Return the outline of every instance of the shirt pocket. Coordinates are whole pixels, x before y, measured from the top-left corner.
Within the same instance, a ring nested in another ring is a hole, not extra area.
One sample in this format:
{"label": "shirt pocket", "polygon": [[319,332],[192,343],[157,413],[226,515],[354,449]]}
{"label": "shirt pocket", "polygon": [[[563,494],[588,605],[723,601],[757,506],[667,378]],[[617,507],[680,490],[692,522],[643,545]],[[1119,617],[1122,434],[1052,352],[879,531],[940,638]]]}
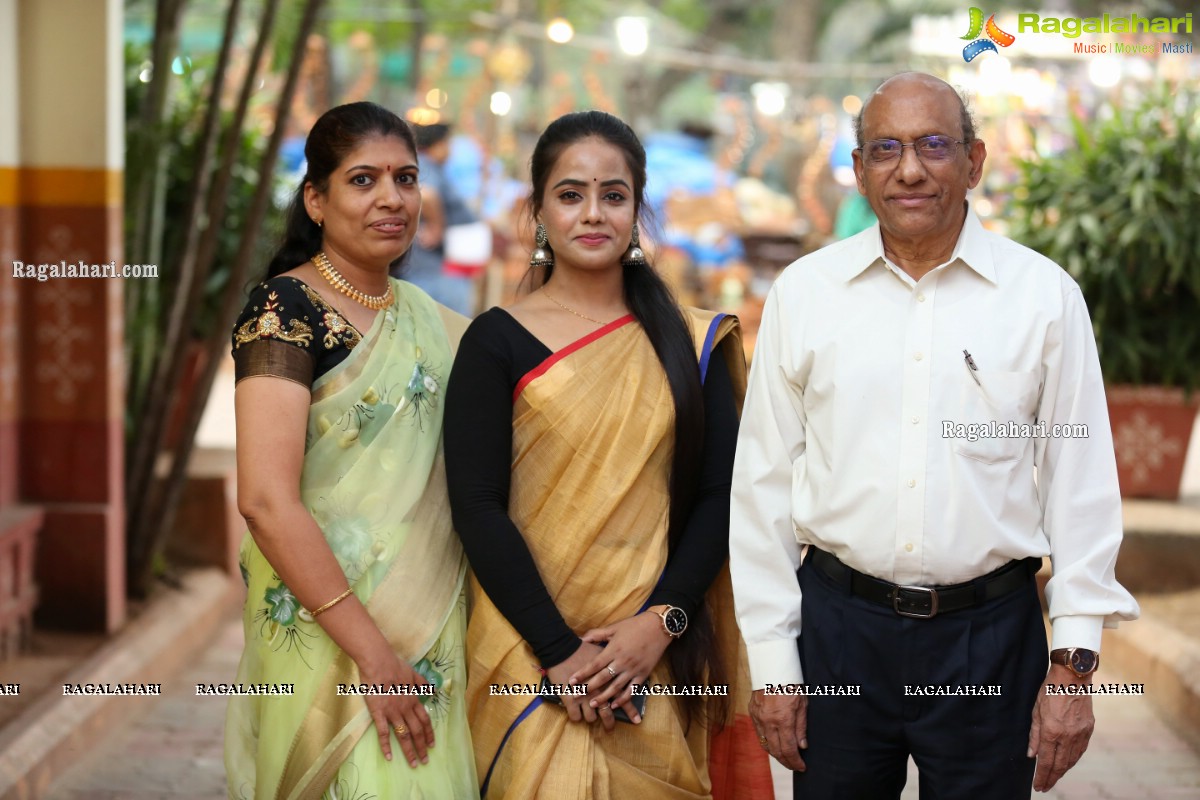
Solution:
{"label": "shirt pocket", "polygon": [[960,421],[966,424],[968,432],[974,430],[977,435],[972,442],[970,436],[955,438],[954,449],[958,454],[987,464],[993,464],[1016,461],[1023,456],[1032,439],[1028,428],[1033,422],[1040,384],[1038,371],[997,371],[977,370],[963,376],[960,382]]}

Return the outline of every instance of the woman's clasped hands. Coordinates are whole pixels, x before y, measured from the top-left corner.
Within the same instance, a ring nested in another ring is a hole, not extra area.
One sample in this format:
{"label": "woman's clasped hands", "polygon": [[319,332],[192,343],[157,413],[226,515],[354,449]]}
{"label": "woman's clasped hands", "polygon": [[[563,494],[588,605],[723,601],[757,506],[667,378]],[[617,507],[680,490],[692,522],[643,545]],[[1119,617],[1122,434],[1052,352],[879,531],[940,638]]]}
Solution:
{"label": "woman's clasped hands", "polygon": [[581,637],[583,643],[571,658],[549,671],[551,679],[566,677],[565,683],[573,686],[586,685],[589,689],[585,696],[563,696],[571,719],[592,722],[599,718],[607,731],[615,728],[614,707],[622,708],[632,723],[639,724],[642,718],[632,701],[634,688],[648,679],[672,639],[664,631],[659,616],[649,612],[644,612],[609,625],[589,630]]}

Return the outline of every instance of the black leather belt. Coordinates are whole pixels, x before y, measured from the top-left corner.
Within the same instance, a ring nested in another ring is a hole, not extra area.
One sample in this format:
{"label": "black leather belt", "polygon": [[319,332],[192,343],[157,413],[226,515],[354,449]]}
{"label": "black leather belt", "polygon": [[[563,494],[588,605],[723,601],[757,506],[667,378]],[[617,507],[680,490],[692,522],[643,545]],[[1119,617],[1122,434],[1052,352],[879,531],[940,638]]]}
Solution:
{"label": "black leather belt", "polygon": [[938,614],[970,608],[1011,593],[1028,583],[1041,566],[1041,558],[1030,558],[1012,561],[996,570],[971,581],[952,585],[931,587],[900,585],[878,579],[849,567],[832,555],[813,547],[809,555],[812,564],[833,581],[857,596],[879,605],[890,608],[898,615],[923,619],[932,618]]}

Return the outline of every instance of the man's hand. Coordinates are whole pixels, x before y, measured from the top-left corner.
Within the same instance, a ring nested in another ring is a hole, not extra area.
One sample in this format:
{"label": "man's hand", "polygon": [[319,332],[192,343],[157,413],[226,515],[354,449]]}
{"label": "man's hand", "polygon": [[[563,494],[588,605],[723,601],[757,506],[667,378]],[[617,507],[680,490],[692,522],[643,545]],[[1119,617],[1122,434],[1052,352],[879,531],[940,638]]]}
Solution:
{"label": "man's hand", "polygon": [[807,769],[799,751],[807,748],[806,730],[807,724],[807,699],[806,695],[765,694],[764,690],[754,690],[749,705],[749,712],[759,738],[766,737],[766,748],[772,757],[791,770],[802,772]]}
{"label": "man's hand", "polygon": [[1034,790],[1043,792],[1049,791],[1065,773],[1075,765],[1085,752],[1095,725],[1091,695],[1047,695],[1045,686],[1062,684],[1091,685],[1091,675],[1079,679],[1071,669],[1057,664],[1051,666],[1035,703],[1027,753],[1029,757],[1037,756],[1037,766],[1034,779]]}

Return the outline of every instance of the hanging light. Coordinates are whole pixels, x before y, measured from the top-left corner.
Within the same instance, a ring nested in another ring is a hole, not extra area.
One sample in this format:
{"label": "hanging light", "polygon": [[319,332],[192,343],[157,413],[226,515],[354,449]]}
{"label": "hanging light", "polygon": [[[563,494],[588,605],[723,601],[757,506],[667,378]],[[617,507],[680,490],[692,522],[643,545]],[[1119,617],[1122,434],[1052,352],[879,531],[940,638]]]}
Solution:
{"label": "hanging light", "polygon": [[556,17],[549,22],[547,26],[547,37],[553,42],[560,44],[564,44],[570,41],[574,36],[574,30],[572,25],[564,18],[560,17]]}
{"label": "hanging light", "polygon": [[490,104],[490,111],[497,116],[505,116],[511,111],[512,105],[512,101],[511,97],[507,92],[501,91],[496,91],[491,95]]}
{"label": "hanging light", "polygon": [[645,53],[648,48],[648,21],[646,17],[632,16],[624,16],[616,18],[615,27],[618,45],[623,52],[631,56],[639,56]]}

